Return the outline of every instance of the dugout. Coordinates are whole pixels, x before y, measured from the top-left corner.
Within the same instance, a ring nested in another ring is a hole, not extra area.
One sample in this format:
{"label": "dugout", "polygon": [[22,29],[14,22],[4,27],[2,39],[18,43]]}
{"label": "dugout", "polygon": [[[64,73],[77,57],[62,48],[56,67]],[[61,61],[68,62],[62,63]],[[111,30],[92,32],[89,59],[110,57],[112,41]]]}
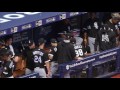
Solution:
{"label": "dugout", "polygon": [[[71,25],[71,29],[79,29],[81,31],[82,26],[85,21],[88,17],[88,13],[86,12],[0,12],[0,38],[3,38],[8,36],[9,35],[13,37],[13,43],[16,47],[21,49],[21,45],[23,50],[27,45],[26,42],[27,41],[30,39],[33,39],[37,45],[37,41],[40,37],[44,37],[47,41],[49,44],[49,40],[52,38],[56,38],[58,34],[57,33],[61,32],[63,29],[63,31],[67,29],[69,30],[68,25],[69,27],[69,24],[65,24],[66,19],[70,21]],[[97,13],[100,18],[104,20],[105,19],[110,15],[110,13],[100,12],[102,13]]]}
{"label": "dugout", "polygon": [[27,46],[26,41],[30,40],[28,39],[33,39],[37,45],[37,41],[40,37],[44,37],[47,41],[49,44],[49,40],[52,38],[54,38],[58,37],[58,33],[65,30],[69,30],[69,23],[66,22],[69,21],[71,23],[70,28],[73,29],[78,29],[80,30],[82,26],[82,24],[86,18],[87,16],[87,12],[0,12],[0,37],[1,39],[8,36],[12,36],[13,38],[13,44],[18,48],[25,48]]}

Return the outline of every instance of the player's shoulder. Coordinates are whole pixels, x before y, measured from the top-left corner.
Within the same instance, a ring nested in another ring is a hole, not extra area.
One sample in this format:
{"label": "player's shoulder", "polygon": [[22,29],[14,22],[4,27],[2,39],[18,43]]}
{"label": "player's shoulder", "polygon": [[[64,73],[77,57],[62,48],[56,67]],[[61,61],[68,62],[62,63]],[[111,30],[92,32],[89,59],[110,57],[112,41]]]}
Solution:
{"label": "player's shoulder", "polygon": [[12,60],[8,60],[6,63],[6,66],[9,67],[10,67],[14,64]]}

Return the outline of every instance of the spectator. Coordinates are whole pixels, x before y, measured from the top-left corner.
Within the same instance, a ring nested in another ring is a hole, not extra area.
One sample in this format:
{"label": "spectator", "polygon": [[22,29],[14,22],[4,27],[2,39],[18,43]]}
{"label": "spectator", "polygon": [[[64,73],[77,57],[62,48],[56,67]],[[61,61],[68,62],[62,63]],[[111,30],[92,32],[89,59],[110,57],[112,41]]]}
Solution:
{"label": "spectator", "polygon": [[95,40],[97,33],[100,29],[100,28],[103,24],[97,17],[95,12],[90,12],[89,15],[90,17],[89,18],[85,23],[83,27],[83,31],[87,31],[89,38],[89,44],[91,49],[91,53],[94,53],[95,49],[94,51]]}
{"label": "spectator", "polygon": [[87,56],[91,55],[91,51],[89,46],[89,42],[87,32],[84,32],[83,36],[83,40],[82,45],[84,51],[84,55]]}

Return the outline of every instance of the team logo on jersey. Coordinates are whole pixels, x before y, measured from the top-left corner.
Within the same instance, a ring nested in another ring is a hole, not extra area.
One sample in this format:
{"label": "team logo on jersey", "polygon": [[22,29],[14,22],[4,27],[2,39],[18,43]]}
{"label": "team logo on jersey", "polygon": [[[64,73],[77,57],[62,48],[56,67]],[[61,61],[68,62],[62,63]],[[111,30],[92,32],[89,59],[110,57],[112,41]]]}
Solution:
{"label": "team logo on jersey", "polygon": [[110,30],[113,31],[113,29]]}
{"label": "team logo on jersey", "polygon": [[69,65],[68,66],[67,64],[66,69],[69,70]]}
{"label": "team logo on jersey", "polygon": [[4,67],[4,70],[7,70],[7,67]]}
{"label": "team logo on jersey", "polygon": [[87,28],[90,29],[91,29],[91,28],[90,24]]}
{"label": "team logo on jersey", "polygon": [[115,28],[118,29],[119,29],[117,24],[116,26],[115,24]]}
{"label": "team logo on jersey", "polygon": [[102,34],[102,41],[107,42],[109,42],[109,38],[107,34]]}
{"label": "team logo on jersey", "polygon": [[94,22],[94,25],[95,29],[98,29],[98,23],[96,22]]}
{"label": "team logo on jersey", "polygon": [[57,52],[57,48],[55,46],[54,51]]}

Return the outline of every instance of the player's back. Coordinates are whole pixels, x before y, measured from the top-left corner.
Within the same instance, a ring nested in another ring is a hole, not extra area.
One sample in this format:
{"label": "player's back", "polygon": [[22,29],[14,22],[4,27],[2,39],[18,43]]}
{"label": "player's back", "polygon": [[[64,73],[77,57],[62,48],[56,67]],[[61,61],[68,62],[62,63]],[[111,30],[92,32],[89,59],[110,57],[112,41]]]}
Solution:
{"label": "player's back", "polygon": [[84,54],[83,47],[84,46],[80,45],[75,44],[74,47],[76,54],[77,57],[84,57]]}
{"label": "player's back", "polygon": [[68,62],[74,60],[75,56],[75,53],[73,45],[70,43],[61,42],[60,44],[59,42],[57,49],[58,47],[57,56],[58,56],[57,59],[58,63],[63,63]]}

